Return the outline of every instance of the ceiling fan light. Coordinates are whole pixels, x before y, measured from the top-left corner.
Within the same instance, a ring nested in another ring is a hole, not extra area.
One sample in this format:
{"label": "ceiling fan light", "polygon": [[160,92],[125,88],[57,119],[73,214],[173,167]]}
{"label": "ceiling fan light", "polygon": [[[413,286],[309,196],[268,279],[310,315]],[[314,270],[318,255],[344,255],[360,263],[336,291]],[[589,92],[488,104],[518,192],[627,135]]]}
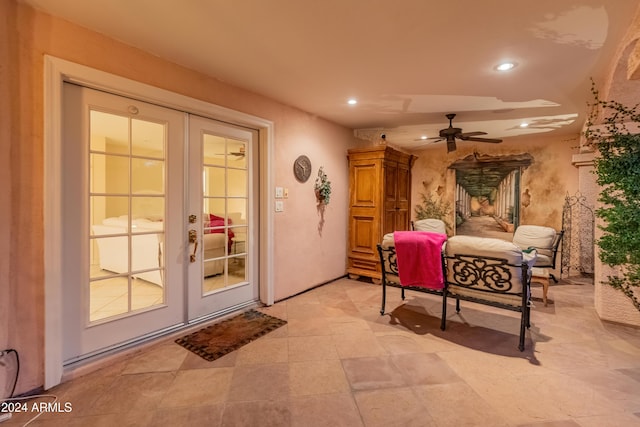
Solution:
{"label": "ceiling fan light", "polygon": [[504,62],[497,65],[496,64],[495,70],[500,71],[508,71],[514,68],[517,64],[514,62]]}

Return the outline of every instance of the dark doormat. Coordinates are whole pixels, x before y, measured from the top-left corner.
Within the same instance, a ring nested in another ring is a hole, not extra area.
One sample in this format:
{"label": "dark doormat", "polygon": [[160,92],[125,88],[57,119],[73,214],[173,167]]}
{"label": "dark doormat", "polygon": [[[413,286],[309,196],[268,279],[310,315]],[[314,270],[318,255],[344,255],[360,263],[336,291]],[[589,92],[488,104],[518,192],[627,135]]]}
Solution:
{"label": "dark doormat", "polygon": [[209,361],[215,360],[280,327],[288,322],[252,309],[239,315],[207,327],[178,339],[175,342],[196,354]]}

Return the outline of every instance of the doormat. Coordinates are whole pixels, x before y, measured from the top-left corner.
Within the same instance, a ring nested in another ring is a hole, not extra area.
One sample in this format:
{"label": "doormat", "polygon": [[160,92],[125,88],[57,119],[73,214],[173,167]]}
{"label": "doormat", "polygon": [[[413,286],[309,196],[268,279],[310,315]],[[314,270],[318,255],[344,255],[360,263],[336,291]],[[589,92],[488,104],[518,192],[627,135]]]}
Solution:
{"label": "doormat", "polygon": [[252,309],[248,311],[216,324],[207,327],[178,339],[175,342],[208,361],[213,361],[286,324],[287,322]]}

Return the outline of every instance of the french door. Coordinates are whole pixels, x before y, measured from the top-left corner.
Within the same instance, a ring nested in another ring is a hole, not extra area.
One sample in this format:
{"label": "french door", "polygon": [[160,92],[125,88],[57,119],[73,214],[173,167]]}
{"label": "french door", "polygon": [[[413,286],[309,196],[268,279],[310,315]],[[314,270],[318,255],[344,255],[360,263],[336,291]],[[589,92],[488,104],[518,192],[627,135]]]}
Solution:
{"label": "french door", "polygon": [[64,238],[63,271],[63,360],[68,364],[119,346],[254,302],[258,297],[253,264],[252,192],[254,132],[174,110],[70,84],[65,84],[63,124],[63,232]]}
{"label": "french door", "polygon": [[255,203],[250,195],[258,191],[254,172],[257,167],[257,149],[252,142],[256,140],[254,131],[191,115],[189,122],[189,186],[188,190],[189,208],[189,231],[190,250],[188,274],[188,313],[190,322],[210,314],[232,309],[258,299],[258,292],[255,261],[256,257],[250,256],[255,238],[250,219],[257,217]]}

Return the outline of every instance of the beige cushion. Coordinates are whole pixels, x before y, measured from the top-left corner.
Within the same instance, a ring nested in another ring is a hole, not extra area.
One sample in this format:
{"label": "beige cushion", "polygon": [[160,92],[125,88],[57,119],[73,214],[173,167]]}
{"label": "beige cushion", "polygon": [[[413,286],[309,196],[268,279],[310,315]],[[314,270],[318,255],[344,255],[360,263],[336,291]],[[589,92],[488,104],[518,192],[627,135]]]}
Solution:
{"label": "beige cushion", "polygon": [[452,255],[458,253],[479,256],[487,256],[506,259],[508,263],[518,265],[522,263],[523,254],[521,249],[511,242],[495,238],[489,238],[472,236],[458,235],[450,238],[446,247],[446,255]]}
{"label": "beige cushion", "polygon": [[521,225],[516,230],[513,237],[513,243],[524,250],[531,247],[535,247],[541,255],[550,256],[552,247],[556,236],[556,230],[550,227],[533,225]]}
{"label": "beige cushion", "polygon": [[[523,254],[522,250],[513,243],[499,239],[460,235],[451,237],[448,241],[445,250],[447,257],[452,257],[456,255],[465,255],[480,258],[472,259],[462,257],[462,263],[456,259],[447,259],[447,285],[449,294],[478,298],[482,300],[493,301],[516,306],[520,306],[522,302],[522,296],[523,282],[521,265],[523,260],[531,267],[535,262],[536,256],[535,251],[530,254]],[[492,287],[495,277],[504,278],[510,277],[510,289]],[[486,257],[506,260],[509,266],[490,267],[494,264],[499,264],[499,261],[490,260]],[[481,270],[487,272],[492,271],[492,275],[476,277],[475,273]],[[469,260],[471,268],[465,269],[464,261]],[[478,267],[477,271],[474,267]]]}
{"label": "beige cushion", "polygon": [[437,219],[430,218],[414,221],[413,225],[414,231],[428,231],[446,234],[446,227],[444,221]]}

